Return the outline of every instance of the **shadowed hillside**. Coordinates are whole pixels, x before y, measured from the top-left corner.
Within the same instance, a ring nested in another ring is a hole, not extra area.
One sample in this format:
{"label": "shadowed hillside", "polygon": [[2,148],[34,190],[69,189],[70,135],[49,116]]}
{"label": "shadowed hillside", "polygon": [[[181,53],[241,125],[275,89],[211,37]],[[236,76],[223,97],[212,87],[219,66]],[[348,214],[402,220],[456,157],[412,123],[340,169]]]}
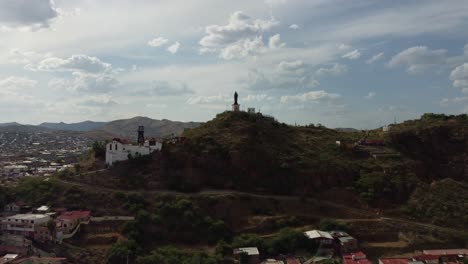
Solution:
{"label": "shadowed hillside", "polygon": [[277,193],[291,193],[306,192],[318,187],[350,185],[358,174],[358,170],[334,142],[338,139],[357,137],[350,133],[342,134],[334,130],[321,127],[294,127],[278,122],[271,117],[264,116],[260,114],[250,114],[243,112],[226,112],[219,115],[214,119],[196,128],[185,131],[183,135],[187,137],[187,143],[183,146],[169,147],[164,154],[167,159],[165,163],[167,171],[166,177],[172,186],[209,186],[227,188],[235,188],[259,191],[271,191]]}

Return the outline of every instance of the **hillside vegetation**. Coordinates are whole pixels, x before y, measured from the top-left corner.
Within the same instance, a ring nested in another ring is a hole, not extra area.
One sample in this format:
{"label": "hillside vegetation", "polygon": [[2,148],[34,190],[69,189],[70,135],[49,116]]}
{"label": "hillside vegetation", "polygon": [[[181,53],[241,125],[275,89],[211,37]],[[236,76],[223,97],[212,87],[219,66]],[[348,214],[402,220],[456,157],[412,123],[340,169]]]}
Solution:
{"label": "hillside vegetation", "polygon": [[163,154],[165,158],[164,166],[166,170],[165,177],[172,186],[189,186],[198,187],[207,186],[279,193],[290,193],[305,192],[321,186],[339,186],[350,184],[359,173],[346,153],[342,152],[335,142],[344,138],[351,140],[355,139],[356,135],[351,133],[342,133],[322,127],[294,127],[278,122],[271,117],[264,116],[260,114],[250,114],[243,112],[226,112],[219,115],[214,119],[196,128],[187,130],[182,135],[188,138],[185,146],[168,146]]}

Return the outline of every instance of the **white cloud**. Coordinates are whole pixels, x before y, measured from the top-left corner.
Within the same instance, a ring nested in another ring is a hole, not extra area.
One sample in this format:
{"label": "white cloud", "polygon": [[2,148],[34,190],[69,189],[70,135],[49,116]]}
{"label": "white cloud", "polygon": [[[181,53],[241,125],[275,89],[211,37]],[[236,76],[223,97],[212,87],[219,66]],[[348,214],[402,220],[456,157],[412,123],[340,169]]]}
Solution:
{"label": "white cloud", "polygon": [[453,82],[453,86],[462,90],[462,92],[467,93],[468,93],[468,63],[465,63],[455,68],[450,74],[450,78]]}
{"label": "white cloud", "polygon": [[29,70],[38,71],[48,71],[52,72],[57,71],[69,71],[73,72],[78,71],[94,73],[103,72],[111,72],[112,68],[111,64],[103,62],[98,58],[85,55],[73,55],[69,58],[65,59],[54,57],[47,58],[43,60],[36,64],[29,64],[24,67]]}
{"label": "white cloud", "polygon": [[37,81],[27,78],[23,77],[11,76],[4,79],[0,79],[0,91],[15,91],[27,89],[35,87],[37,83]]}
{"label": "white cloud", "polygon": [[343,44],[343,43],[339,45],[338,48],[339,50],[343,50],[342,51],[351,49],[351,46],[346,44]]}
{"label": "white cloud", "polygon": [[59,16],[58,12],[52,0],[2,0],[0,3],[0,25],[7,29],[11,28],[29,30],[36,30],[42,28],[48,28],[53,20]]}
{"label": "white cloud", "polygon": [[229,60],[236,58],[244,58],[249,56],[253,56],[264,52],[265,50],[263,42],[260,37],[257,37],[253,39],[244,39],[230,45],[223,49],[220,54],[220,57],[224,59]]}
{"label": "white cloud", "polygon": [[168,51],[173,54],[177,53],[180,47],[180,43],[178,41],[176,42],[167,48]]}
{"label": "white cloud", "polygon": [[284,4],[288,1],[286,0],[265,0],[265,2],[264,0],[265,4],[272,6],[275,6]]}
{"label": "white cloud", "polygon": [[169,41],[168,39],[161,37],[157,37],[159,38],[155,38],[147,42],[149,43],[146,43],[150,46],[155,47],[159,47],[165,44]]}
{"label": "white cloud", "polygon": [[242,101],[249,102],[255,102],[268,101],[273,99],[272,97],[267,95],[268,94],[250,94],[243,98],[242,97]]}
{"label": "white cloud", "polygon": [[468,56],[468,45],[467,43],[464,47],[464,55],[467,56]]}
{"label": "white cloud", "polygon": [[447,50],[443,49],[436,50],[432,50],[425,46],[416,46],[407,49],[394,56],[388,63],[388,67],[396,67],[401,65],[405,65],[407,67],[406,71],[411,74],[423,73],[425,71],[435,67],[439,67],[444,65],[446,61]]}
{"label": "white cloud", "polygon": [[[265,51],[265,45],[263,42],[262,37],[264,33],[270,30],[280,22],[273,19],[269,20],[256,19],[254,20],[242,12],[238,11],[231,15],[227,24],[225,25],[210,25],[205,28],[206,35],[199,41],[201,47],[199,51],[203,53],[210,52],[219,52],[220,57],[226,59],[240,58],[261,53]],[[271,40],[273,45],[279,45],[279,35]]]}
{"label": "white cloud", "polygon": [[450,98],[445,98],[440,101],[440,105],[443,106],[450,106],[455,104],[468,103],[468,96],[464,97],[460,97]]}
{"label": "white cloud", "polygon": [[277,70],[278,68],[278,72],[286,73],[286,72],[290,73],[292,72],[298,74],[304,74],[306,70],[304,62],[301,60],[297,60],[295,61],[281,61],[278,65]]}
{"label": "white cloud", "polygon": [[376,95],[376,93],[374,92],[369,92],[368,95],[365,96],[366,99],[371,99],[375,97]]}
{"label": "white cloud", "polygon": [[339,94],[333,93],[329,93],[323,90],[320,90],[316,91],[312,91],[301,94],[294,95],[290,95],[282,96],[280,100],[281,103],[297,103],[314,102],[318,102],[334,100],[339,98],[342,96]]}
{"label": "white cloud", "polygon": [[275,34],[275,35],[270,37],[269,39],[269,43],[268,45],[270,49],[274,49],[284,47],[285,45],[285,43],[281,43],[281,41],[280,34]]}
{"label": "white cloud", "polygon": [[209,104],[218,103],[218,104],[222,103],[226,103],[231,101],[231,97],[227,96],[229,95],[217,94],[219,95],[209,96],[198,96],[190,97],[187,101],[187,103],[192,105],[199,104]]}
{"label": "white cloud", "polygon": [[354,60],[360,58],[361,54],[357,49],[354,50],[349,52],[343,55],[342,58],[346,58],[352,60]]}
{"label": "white cloud", "polygon": [[316,72],[317,75],[322,76],[327,75],[331,75],[335,76],[345,74],[348,70],[347,66],[338,63],[334,63],[331,67],[327,68],[319,68]]}
{"label": "white cloud", "polygon": [[292,24],[288,27],[291,29],[296,30],[300,28],[297,24]]}
{"label": "white cloud", "polygon": [[104,93],[113,90],[118,83],[117,79],[113,75],[104,73],[96,73],[76,72],[72,73],[73,78],[69,79],[59,78],[55,78],[48,82],[50,87],[56,90],[67,90],[77,92]]}
{"label": "white cloud", "polygon": [[52,54],[50,53],[40,53],[33,51],[24,51],[17,49],[12,49],[8,57],[9,62],[15,64],[25,64],[23,65],[35,63],[39,61],[52,56]]}
{"label": "white cloud", "polygon": [[142,91],[131,92],[132,95],[138,95],[159,96],[175,96],[180,95],[193,94],[193,91],[187,87],[188,86],[184,83],[178,82],[173,82],[154,80],[155,81],[151,81],[150,87],[148,89],[140,90]]}
{"label": "white cloud", "polygon": [[370,59],[366,60],[366,64],[371,64],[375,62],[384,58],[385,57],[383,52],[380,52],[380,53],[373,55]]}
{"label": "white cloud", "polygon": [[101,94],[103,95],[99,95],[87,96],[82,99],[79,100],[82,105],[94,107],[110,107],[118,105],[119,103],[109,95],[105,94]]}

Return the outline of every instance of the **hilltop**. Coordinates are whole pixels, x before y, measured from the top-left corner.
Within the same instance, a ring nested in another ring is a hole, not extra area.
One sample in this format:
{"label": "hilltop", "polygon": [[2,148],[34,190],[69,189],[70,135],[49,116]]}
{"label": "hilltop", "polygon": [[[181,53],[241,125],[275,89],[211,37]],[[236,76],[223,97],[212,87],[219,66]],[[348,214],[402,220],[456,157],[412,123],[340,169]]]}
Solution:
{"label": "hilltop", "polygon": [[225,188],[231,188],[279,193],[293,193],[306,192],[318,187],[331,186],[350,185],[359,172],[353,167],[352,160],[335,144],[336,140],[345,140],[352,141],[358,139],[358,135],[351,133],[341,133],[328,128],[311,126],[305,127],[293,127],[277,121],[273,118],[259,114],[250,114],[243,112],[224,112],[212,120],[196,128],[186,130],[182,135],[188,139],[183,147],[167,148],[165,155],[169,167],[167,178],[173,181],[175,177],[170,169],[172,165],[185,168],[190,168],[190,175],[181,176],[182,181],[202,186],[206,185]]}

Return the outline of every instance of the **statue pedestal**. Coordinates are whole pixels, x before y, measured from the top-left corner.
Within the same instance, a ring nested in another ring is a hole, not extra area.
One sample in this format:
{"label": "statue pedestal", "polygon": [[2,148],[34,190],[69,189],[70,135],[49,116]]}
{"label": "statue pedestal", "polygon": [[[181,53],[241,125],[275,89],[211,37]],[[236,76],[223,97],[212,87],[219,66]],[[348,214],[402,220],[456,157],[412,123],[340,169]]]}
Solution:
{"label": "statue pedestal", "polygon": [[240,111],[240,105],[238,104],[233,104],[232,107],[232,111],[236,112]]}

